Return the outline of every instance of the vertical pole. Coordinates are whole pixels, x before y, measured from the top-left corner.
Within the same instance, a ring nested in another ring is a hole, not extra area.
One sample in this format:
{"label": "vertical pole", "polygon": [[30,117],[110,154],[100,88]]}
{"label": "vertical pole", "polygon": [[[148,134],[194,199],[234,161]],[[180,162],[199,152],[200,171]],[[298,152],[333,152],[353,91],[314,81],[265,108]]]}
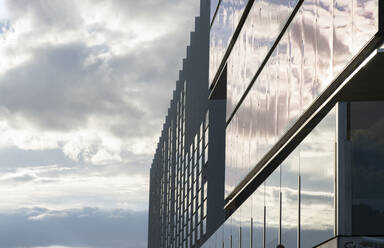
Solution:
{"label": "vertical pole", "polygon": [[230,248],[233,248],[233,238],[231,233],[230,240]]}
{"label": "vertical pole", "polygon": [[240,225],[239,232],[239,248],[242,248],[242,228]]}
{"label": "vertical pole", "polygon": [[297,236],[297,248],[300,248],[301,246],[301,177],[299,174],[298,179],[298,219]]}
{"label": "vertical pole", "polygon": [[250,248],[253,248],[253,219],[251,216],[250,231]]}
{"label": "vertical pole", "polygon": [[278,243],[279,245],[282,244],[282,238],[281,240],[282,234],[282,189],[282,165],[280,165],[280,169],[279,188],[280,189],[279,196],[279,226],[278,239]]}
{"label": "vertical pole", "polygon": [[282,234],[282,193],[280,190],[279,201],[279,229],[278,244],[282,244],[282,238],[281,240]]}
{"label": "vertical pole", "polygon": [[263,233],[263,248],[266,248],[266,206],[264,206],[264,218]]}
{"label": "vertical pole", "polygon": [[338,213],[338,185],[337,187],[338,179],[337,181],[338,173],[338,143],[335,139],[334,150],[334,161],[335,159],[334,166],[334,212],[335,210],[334,222],[335,226],[334,227],[334,236],[337,236],[339,228],[338,227],[339,223],[338,218],[339,214]]}

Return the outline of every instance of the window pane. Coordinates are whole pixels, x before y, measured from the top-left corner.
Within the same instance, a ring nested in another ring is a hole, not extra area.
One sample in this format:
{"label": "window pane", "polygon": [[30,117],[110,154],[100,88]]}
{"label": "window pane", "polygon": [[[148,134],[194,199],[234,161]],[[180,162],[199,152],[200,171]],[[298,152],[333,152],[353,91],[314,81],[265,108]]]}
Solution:
{"label": "window pane", "polygon": [[336,113],[334,108],[303,141],[299,147],[300,158],[299,165],[299,170],[301,178],[301,243],[302,247],[312,247],[334,236],[335,218],[334,200],[335,160],[335,143],[336,121]]}
{"label": "window pane", "polygon": [[351,103],[350,136],[351,140],[352,194],[352,229],[353,235],[382,235],[384,232],[384,142],[384,102],[357,102]]}

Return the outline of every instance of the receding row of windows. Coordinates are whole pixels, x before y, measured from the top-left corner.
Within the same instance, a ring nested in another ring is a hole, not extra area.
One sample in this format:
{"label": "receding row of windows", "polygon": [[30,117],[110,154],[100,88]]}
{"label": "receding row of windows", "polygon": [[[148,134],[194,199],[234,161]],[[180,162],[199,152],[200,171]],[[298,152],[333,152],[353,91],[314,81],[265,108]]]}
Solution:
{"label": "receding row of windows", "polygon": [[[200,222],[198,222],[196,226],[192,226],[188,228],[188,225],[184,225],[183,230],[182,228],[183,231],[178,234],[173,235],[172,236],[170,232],[166,232],[164,236],[163,233],[160,237],[163,242],[164,245],[160,247],[162,247],[173,248],[171,247],[177,248],[175,247],[189,248],[193,247],[206,233],[207,229],[207,218],[203,218]],[[187,234],[187,230],[191,227],[189,234]]]}
{"label": "receding row of windows", "polygon": [[[188,197],[188,205],[186,205],[183,198],[182,202],[180,197],[176,203],[176,214],[175,219],[174,217],[175,222],[180,222],[180,221],[183,215],[184,222],[188,222],[186,221],[189,220],[189,223],[192,227],[196,225],[194,221],[196,217],[199,220],[201,220],[201,216],[205,217],[206,215],[206,211],[207,207],[206,204],[206,200],[204,206],[200,206],[203,196],[205,200],[206,198],[207,190],[207,183],[204,183],[204,186],[198,189],[196,195],[191,194],[192,190],[192,189],[187,192],[189,192]],[[184,207],[184,212],[180,211],[180,208],[181,210],[183,205]],[[172,209],[168,208],[168,212]],[[189,215],[189,213],[192,213],[192,216]],[[170,219],[168,216],[168,221],[170,221]],[[189,230],[193,230],[190,227]],[[203,213],[200,212],[203,211]],[[187,233],[190,234],[190,232]],[[203,188],[204,190],[201,189]],[[177,195],[180,196],[182,195]],[[188,216],[189,218],[186,217]]]}
{"label": "receding row of windows", "polygon": [[[178,107],[177,121],[175,126],[172,125],[168,131],[169,136],[166,143],[164,142],[162,153],[162,166],[160,170],[160,187],[159,194],[160,207],[161,239],[166,247],[189,247],[199,240],[206,231],[207,201],[207,183],[203,176],[203,165],[206,165],[208,160],[208,119],[203,122],[200,126],[199,131],[195,136],[191,145],[186,153],[183,145],[185,144],[184,125],[185,117],[178,113],[184,111],[183,107]],[[176,145],[174,151],[172,142],[172,128],[176,128],[176,133],[175,137]],[[175,152],[175,165],[171,160],[173,152]],[[168,245],[173,244],[173,246]]]}

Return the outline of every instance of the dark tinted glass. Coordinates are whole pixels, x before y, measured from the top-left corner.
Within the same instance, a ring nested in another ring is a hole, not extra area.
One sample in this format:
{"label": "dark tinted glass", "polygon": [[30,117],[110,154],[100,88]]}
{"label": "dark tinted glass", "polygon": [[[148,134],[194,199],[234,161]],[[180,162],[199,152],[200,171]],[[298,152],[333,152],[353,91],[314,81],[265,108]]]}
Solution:
{"label": "dark tinted glass", "polygon": [[354,235],[384,235],[384,102],[356,102],[350,104],[350,128],[351,150],[352,184],[352,226]]}

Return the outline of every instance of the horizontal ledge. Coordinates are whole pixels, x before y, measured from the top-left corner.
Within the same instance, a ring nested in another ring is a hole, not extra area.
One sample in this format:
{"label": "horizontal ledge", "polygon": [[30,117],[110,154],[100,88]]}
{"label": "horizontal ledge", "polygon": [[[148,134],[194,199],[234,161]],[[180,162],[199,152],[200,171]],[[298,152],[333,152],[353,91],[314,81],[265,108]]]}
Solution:
{"label": "horizontal ledge", "polygon": [[[285,159],[300,143],[326,115],[338,101],[353,100],[356,90],[361,84],[374,77],[366,68],[380,71],[380,65],[384,65],[384,50],[378,49],[383,42],[384,38],[379,32],[366,45],[351,61],[345,68],[327,88],[300,117],[294,124],[256,165],[229,195],[226,199],[225,209],[227,218],[248,198]],[[381,95],[383,99],[384,86],[379,83],[369,85],[367,91],[377,90],[374,92],[379,92],[378,86],[382,88]]]}

